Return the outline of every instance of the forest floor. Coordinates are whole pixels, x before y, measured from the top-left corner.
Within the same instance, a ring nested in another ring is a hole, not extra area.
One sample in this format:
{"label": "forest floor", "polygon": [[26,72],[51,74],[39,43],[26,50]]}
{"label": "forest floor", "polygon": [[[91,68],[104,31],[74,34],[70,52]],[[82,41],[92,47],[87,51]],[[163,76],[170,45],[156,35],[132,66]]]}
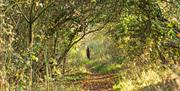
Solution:
{"label": "forest floor", "polygon": [[82,86],[84,90],[85,91],[113,91],[114,78],[114,74],[93,74],[93,73],[89,75],[82,81]]}
{"label": "forest floor", "polygon": [[[116,74],[118,74],[117,69],[115,71],[107,73],[101,74],[103,73],[99,73],[94,70],[90,70],[92,69],[90,67],[86,67],[87,69],[90,73],[84,77],[85,78],[80,81],[81,87],[83,90],[84,91],[114,91],[113,86],[118,83],[116,82],[118,81],[117,79],[118,75]],[[163,81],[156,84],[149,85],[140,89],[139,91],[163,91],[167,89],[169,90],[167,91],[180,91],[180,77],[176,74],[175,73],[168,76],[171,76],[169,77],[164,79]],[[163,90],[158,90],[161,89]]]}
{"label": "forest floor", "polygon": [[114,72],[104,74],[95,72],[96,71],[89,70],[89,68],[87,68],[90,72],[90,74],[86,75],[86,77],[81,81],[81,85],[84,91],[113,91],[113,85],[115,84],[116,78],[117,77],[116,73],[112,73]]}

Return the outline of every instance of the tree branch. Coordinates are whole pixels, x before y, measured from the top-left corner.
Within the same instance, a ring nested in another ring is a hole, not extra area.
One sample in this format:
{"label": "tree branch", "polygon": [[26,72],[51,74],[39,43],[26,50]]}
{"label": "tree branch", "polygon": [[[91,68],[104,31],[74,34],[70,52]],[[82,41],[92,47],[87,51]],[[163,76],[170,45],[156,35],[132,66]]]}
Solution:
{"label": "tree branch", "polygon": [[27,18],[27,17],[23,11],[19,6],[17,3],[17,6],[23,16],[28,23],[31,21]]}
{"label": "tree branch", "polygon": [[31,21],[33,22],[37,20],[39,16],[43,14],[55,1],[56,0],[53,1],[40,11],[40,13],[36,14],[34,19]]}

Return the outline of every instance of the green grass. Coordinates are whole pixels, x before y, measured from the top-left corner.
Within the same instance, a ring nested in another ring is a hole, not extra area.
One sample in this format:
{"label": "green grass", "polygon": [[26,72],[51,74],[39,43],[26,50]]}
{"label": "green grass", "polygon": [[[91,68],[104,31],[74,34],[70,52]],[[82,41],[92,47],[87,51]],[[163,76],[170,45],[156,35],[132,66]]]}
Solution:
{"label": "green grass", "polygon": [[[127,66],[127,64],[123,64],[121,70],[120,70],[118,75],[119,75],[118,81],[113,87],[115,91],[179,91],[173,89],[177,89],[177,83],[171,82],[173,83],[163,83],[167,80],[167,76],[171,74],[175,74],[177,77],[177,73],[174,73],[173,70],[167,67],[165,68],[159,66],[155,64],[148,64],[134,65],[134,67],[131,63],[129,67],[125,67]],[[173,80],[174,77],[173,76],[169,78]],[[123,68],[124,66],[124,70]]]}
{"label": "green grass", "polygon": [[[49,83],[49,90],[52,91],[82,91],[80,86],[75,84],[66,84],[63,82],[58,82],[60,81],[57,82]],[[35,91],[48,91],[46,89],[46,85],[44,84],[37,83],[33,88],[32,90]]]}
{"label": "green grass", "polygon": [[89,66],[89,70],[95,73],[104,74],[113,72],[120,68],[122,66],[119,64],[108,63],[104,62],[105,63],[95,61],[93,62],[89,62],[87,65]]}

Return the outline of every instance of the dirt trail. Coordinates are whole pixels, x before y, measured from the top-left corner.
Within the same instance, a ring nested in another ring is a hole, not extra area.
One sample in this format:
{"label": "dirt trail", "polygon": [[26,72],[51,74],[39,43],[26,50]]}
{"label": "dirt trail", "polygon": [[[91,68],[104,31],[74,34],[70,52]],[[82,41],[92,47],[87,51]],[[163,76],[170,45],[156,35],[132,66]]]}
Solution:
{"label": "dirt trail", "polygon": [[84,90],[85,91],[113,91],[114,78],[114,74],[101,74],[93,73],[89,75],[82,81],[82,86]]}

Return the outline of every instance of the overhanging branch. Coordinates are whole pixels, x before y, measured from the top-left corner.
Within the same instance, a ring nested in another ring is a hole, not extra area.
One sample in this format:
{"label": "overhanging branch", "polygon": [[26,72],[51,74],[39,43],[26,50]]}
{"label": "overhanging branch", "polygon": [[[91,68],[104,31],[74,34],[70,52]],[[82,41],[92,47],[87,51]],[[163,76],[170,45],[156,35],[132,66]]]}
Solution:
{"label": "overhanging branch", "polygon": [[29,24],[30,21],[27,17],[23,11],[19,6],[17,3],[18,10],[19,9],[22,14],[22,15]]}

